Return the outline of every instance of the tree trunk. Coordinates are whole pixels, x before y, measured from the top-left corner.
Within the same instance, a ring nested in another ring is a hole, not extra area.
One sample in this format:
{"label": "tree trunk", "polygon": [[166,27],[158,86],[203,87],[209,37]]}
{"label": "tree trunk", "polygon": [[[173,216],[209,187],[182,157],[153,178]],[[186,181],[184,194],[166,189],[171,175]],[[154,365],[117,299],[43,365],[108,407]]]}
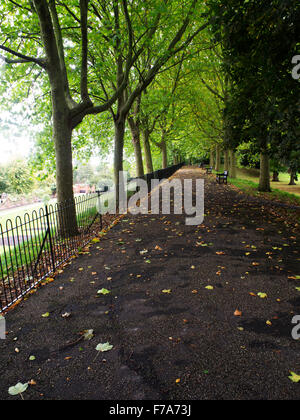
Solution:
{"label": "tree trunk", "polygon": [[258,190],[261,192],[269,192],[271,191],[270,180],[270,167],[269,156],[267,152],[266,151],[262,151],[260,157],[260,173],[259,186]]}
{"label": "tree trunk", "polygon": [[220,167],[221,161],[220,163],[221,158],[220,151],[220,147],[218,144],[216,147],[216,156],[215,169],[218,173],[220,171]]}
{"label": "tree trunk", "polygon": [[232,150],[229,151],[230,159],[230,165],[229,176],[232,178],[236,178],[236,156],[234,151]]}
{"label": "tree trunk", "polygon": [[224,152],[224,169],[225,171],[229,171],[229,151],[226,149]]}
{"label": "tree trunk", "polygon": [[149,137],[149,132],[146,130],[144,130],[143,133],[143,139],[144,149],[145,161],[146,165],[147,173],[151,173],[154,172],[152,156]]}
{"label": "tree trunk", "polygon": [[295,171],[291,170],[290,171],[290,180],[289,185],[292,186],[297,185],[295,181],[296,177],[296,175]]}
{"label": "tree trunk", "polygon": [[167,149],[167,145],[165,140],[164,139],[161,143],[162,159],[162,169],[166,169],[168,166],[168,162]]}
{"label": "tree trunk", "polygon": [[114,122],[115,129],[115,133],[114,152],[114,176],[115,186],[116,202],[117,210],[119,207],[119,194],[120,190],[119,177],[119,173],[123,171],[123,152],[124,146],[125,124],[126,118],[120,118]]}
{"label": "tree trunk", "polygon": [[277,171],[273,171],[273,175],[272,182],[277,182],[281,181],[279,179],[279,172]]}
{"label": "tree trunk", "polygon": [[215,150],[213,146],[210,151],[210,167],[214,168],[215,164]]}
{"label": "tree trunk", "polygon": [[128,122],[131,130],[132,138],[132,143],[134,147],[135,156],[136,164],[136,176],[139,177],[143,177],[144,175],[143,159],[140,138],[140,131],[139,124],[136,123],[132,117],[128,117]]}
{"label": "tree trunk", "polygon": [[53,127],[53,136],[55,145],[56,157],[56,181],[57,191],[59,232],[63,236],[73,236],[78,234],[77,220],[73,188],[73,175],[72,152],[72,145],[71,141],[72,137],[72,129],[70,128],[68,112],[60,112],[57,110],[58,106],[54,106]]}

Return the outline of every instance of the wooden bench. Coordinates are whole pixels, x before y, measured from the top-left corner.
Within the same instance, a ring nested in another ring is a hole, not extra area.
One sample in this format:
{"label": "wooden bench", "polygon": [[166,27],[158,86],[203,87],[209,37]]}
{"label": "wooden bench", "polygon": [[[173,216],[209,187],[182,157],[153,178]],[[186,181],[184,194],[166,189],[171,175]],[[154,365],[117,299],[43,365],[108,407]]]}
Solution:
{"label": "wooden bench", "polygon": [[206,170],[206,174],[212,174],[213,168],[211,167],[207,167]]}
{"label": "wooden bench", "polygon": [[222,172],[224,173],[217,173],[216,176],[216,180],[218,184],[222,184],[220,183],[223,182],[223,184],[227,184],[228,182],[228,178],[229,172],[227,171]]}

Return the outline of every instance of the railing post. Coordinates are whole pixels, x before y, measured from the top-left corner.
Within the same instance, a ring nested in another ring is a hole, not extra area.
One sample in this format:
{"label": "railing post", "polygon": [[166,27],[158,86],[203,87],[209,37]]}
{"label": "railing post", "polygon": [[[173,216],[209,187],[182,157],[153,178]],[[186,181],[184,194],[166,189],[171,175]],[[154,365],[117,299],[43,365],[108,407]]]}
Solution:
{"label": "railing post", "polygon": [[101,192],[99,191],[97,191],[98,197],[98,210],[100,218],[100,231],[102,231],[103,227],[103,223],[101,209]]}
{"label": "railing post", "polygon": [[47,229],[49,236],[49,241],[51,258],[52,262],[53,271],[54,273],[56,268],[55,261],[55,255],[53,247],[52,238],[51,228],[49,214],[48,205],[46,205],[45,208],[46,215]]}

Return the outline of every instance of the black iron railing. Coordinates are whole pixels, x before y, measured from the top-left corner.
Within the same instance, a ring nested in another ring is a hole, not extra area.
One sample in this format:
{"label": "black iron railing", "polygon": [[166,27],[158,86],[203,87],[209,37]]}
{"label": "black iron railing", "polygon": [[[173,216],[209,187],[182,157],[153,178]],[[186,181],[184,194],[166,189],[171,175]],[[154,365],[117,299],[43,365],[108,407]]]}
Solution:
{"label": "black iron railing", "polygon": [[[147,181],[149,188],[151,185],[151,180],[155,179],[159,180],[166,179],[170,177],[180,169],[184,164],[185,163],[182,163],[168,167],[165,169],[158,170],[151,173],[149,173],[139,178],[141,178]],[[133,181],[138,178],[133,178],[129,181]]]}
{"label": "black iron railing", "polygon": [[[108,191],[106,186],[103,191],[76,197],[74,201],[66,202],[62,204],[52,204],[31,213],[26,213],[22,218],[18,217],[14,220],[8,219],[3,227],[0,223],[0,313],[5,311],[35,288],[40,283],[51,276],[60,266],[89,243],[98,231],[102,231],[102,215],[100,214],[101,194]],[[150,186],[152,179],[163,179],[171,176],[184,165],[179,164],[143,176]]]}
{"label": "black iron railing", "polygon": [[26,213],[22,218],[18,217],[14,220],[8,219],[3,227],[0,223],[0,312],[3,312],[38,285],[42,281],[56,271],[58,267],[82,248],[92,239],[96,232],[102,231],[102,217],[99,212],[100,198],[100,192],[76,197],[74,201],[66,202],[62,205],[58,204],[48,205],[30,214]]}

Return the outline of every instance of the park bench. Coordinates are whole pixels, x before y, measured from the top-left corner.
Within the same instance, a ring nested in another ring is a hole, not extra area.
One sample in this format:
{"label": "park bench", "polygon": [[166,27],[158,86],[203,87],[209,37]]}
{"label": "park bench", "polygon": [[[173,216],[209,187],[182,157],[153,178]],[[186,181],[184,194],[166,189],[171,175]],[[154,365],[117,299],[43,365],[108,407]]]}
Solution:
{"label": "park bench", "polygon": [[217,173],[216,176],[216,180],[218,184],[221,184],[222,181],[224,183],[227,184],[228,176],[229,175],[228,171],[224,171],[223,173]]}
{"label": "park bench", "polygon": [[212,174],[213,168],[211,167],[207,167],[206,170],[206,174]]}

